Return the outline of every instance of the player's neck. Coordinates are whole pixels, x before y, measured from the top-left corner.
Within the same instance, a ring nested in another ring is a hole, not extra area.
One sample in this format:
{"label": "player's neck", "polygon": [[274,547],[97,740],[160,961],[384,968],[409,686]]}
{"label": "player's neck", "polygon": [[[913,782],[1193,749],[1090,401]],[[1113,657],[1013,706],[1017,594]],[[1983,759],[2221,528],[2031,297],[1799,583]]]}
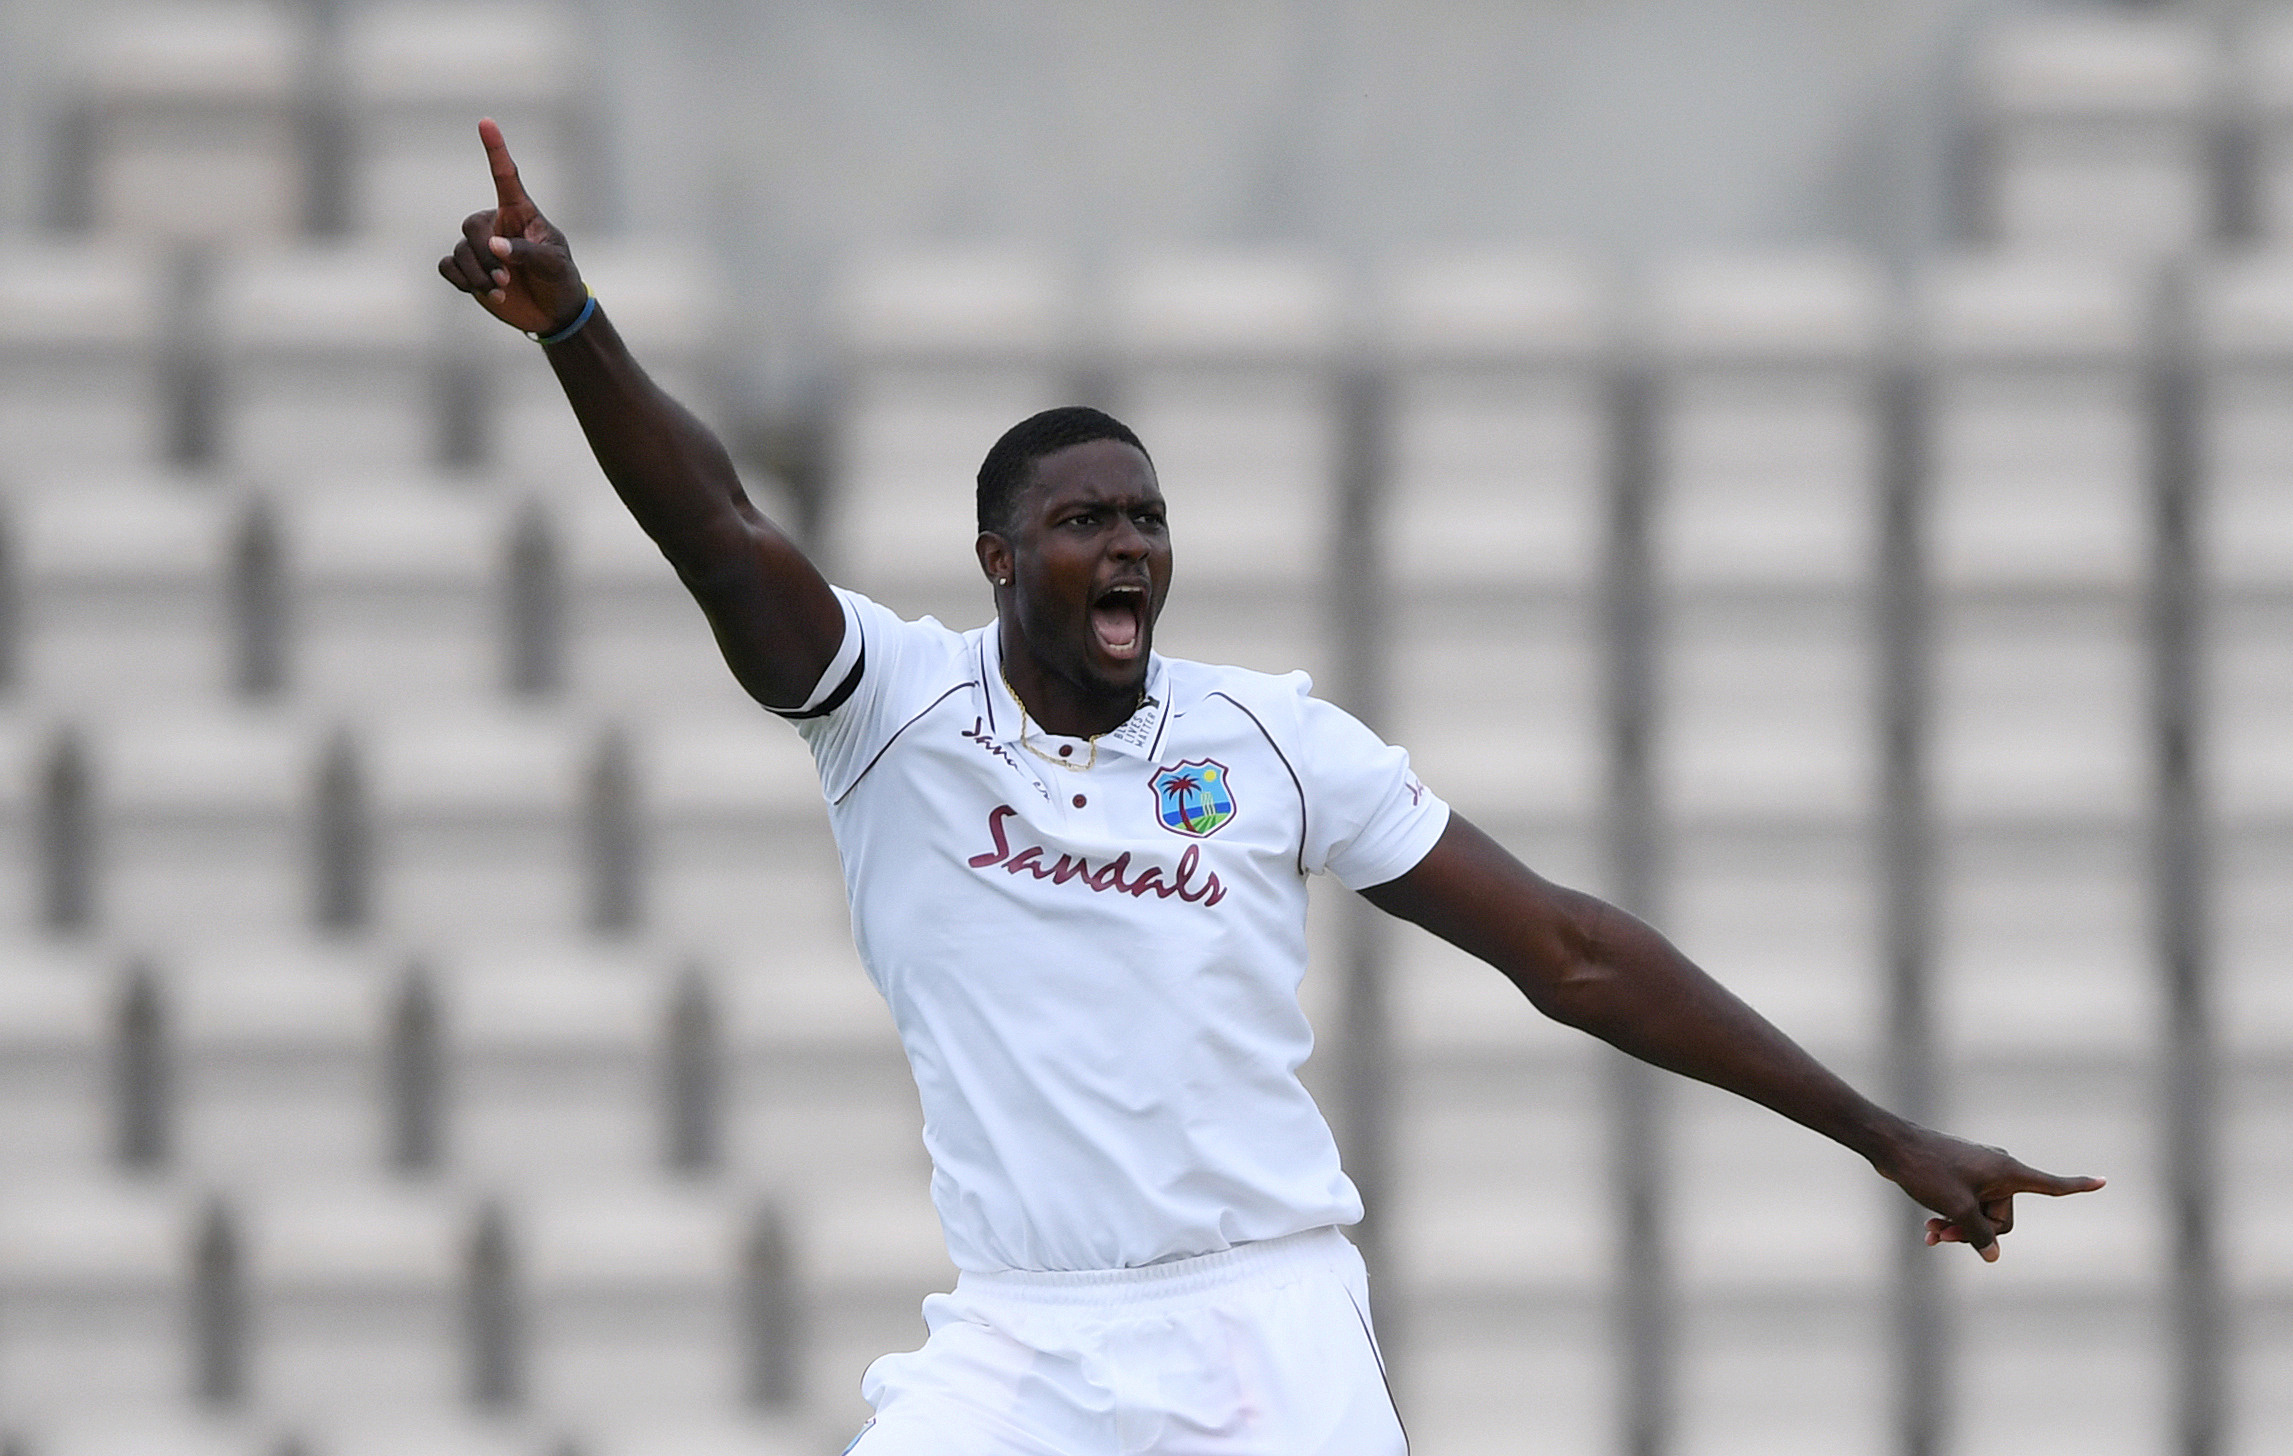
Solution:
{"label": "player's neck", "polygon": [[1045,667],[1024,646],[1007,634],[1002,645],[1002,669],[1005,681],[1034,726],[1051,735],[1086,738],[1106,733],[1131,719],[1143,697],[1143,685],[1120,688],[1087,687]]}

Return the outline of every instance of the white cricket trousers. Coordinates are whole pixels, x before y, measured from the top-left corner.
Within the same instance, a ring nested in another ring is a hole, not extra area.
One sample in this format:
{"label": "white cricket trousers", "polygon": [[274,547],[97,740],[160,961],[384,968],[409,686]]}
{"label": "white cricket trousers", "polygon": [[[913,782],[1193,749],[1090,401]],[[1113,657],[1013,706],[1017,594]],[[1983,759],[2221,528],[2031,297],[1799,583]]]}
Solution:
{"label": "white cricket trousers", "polygon": [[861,1389],[877,1414],[850,1448],[850,1456],[1405,1456],[1406,1440],[1391,1398],[1368,1316],[1366,1274],[1358,1252],[1334,1227],[1137,1269],[1064,1273],[962,1274],[953,1293],[928,1297],[922,1308],[930,1337],[919,1351],[884,1356],[869,1367]]}

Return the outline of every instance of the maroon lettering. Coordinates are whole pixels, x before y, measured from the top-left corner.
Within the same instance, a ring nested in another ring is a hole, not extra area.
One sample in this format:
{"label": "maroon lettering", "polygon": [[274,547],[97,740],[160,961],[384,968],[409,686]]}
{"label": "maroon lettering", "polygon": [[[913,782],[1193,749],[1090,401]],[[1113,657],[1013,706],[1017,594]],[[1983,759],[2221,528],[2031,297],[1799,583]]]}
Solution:
{"label": "maroon lettering", "polygon": [[992,866],[1007,858],[1010,852],[1009,844],[1002,826],[1003,820],[1016,814],[1016,810],[1007,805],[999,805],[989,813],[988,827],[995,845],[994,851],[969,857],[968,863],[975,868],[984,868]]}
{"label": "maroon lettering", "polygon": [[1092,872],[1086,859],[1062,854],[1052,869],[1050,877],[1055,884],[1062,884],[1079,876],[1087,880]]}
{"label": "maroon lettering", "polygon": [[1018,812],[1009,805],[997,805],[988,815],[988,829],[994,844],[993,850],[969,857],[967,863],[976,870],[1000,866],[1008,874],[1026,873],[1061,886],[1075,881],[1093,892],[1126,894],[1136,899],[1151,893],[1164,900],[1176,896],[1187,902],[1214,906],[1224,898],[1226,887],[1215,873],[1203,874],[1199,886],[1194,882],[1201,869],[1201,848],[1188,844],[1174,869],[1167,872],[1158,865],[1145,865],[1131,878],[1132,856],[1127,852],[1094,869],[1086,858],[1062,852],[1055,861],[1046,863],[1047,848],[1037,844],[1014,851],[1003,824]]}
{"label": "maroon lettering", "polygon": [[1094,891],[1105,892],[1111,889],[1118,892],[1126,892],[1131,888],[1122,873],[1129,865],[1131,855],[1125,852],[1088,877],[1088,882]]}
{"label": "maroon lettering", "polygon": [[1199,846],[1190,844],[1182,854],[1174,873],[1169,891],[1164,893],[1176,893],[1191,903],[1200,897],[1185,895],[1186,887],[1198,867],[1200,857]]}

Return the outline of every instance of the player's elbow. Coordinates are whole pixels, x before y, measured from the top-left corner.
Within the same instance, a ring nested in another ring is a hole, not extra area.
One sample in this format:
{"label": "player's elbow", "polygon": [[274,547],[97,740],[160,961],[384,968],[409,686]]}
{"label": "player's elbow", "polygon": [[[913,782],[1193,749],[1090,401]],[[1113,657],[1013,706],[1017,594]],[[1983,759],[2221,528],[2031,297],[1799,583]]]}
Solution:
{"label": "player's elbow", "polygon": [[1553,887],[1546,913],[1528,928],[1502,967],[1535,1008],[1551,1019],[1578,1028],[1598,1021],[1606,1004],[1611,1000],[1617,971],[1602,954],[1603,917],[1611,908],[1590,895]]}
{"label": "player's elbow", "polygon": [[1591,1030],[1603,1022],[1605,1010],[1613,999],[1614,971],[1596,962],[1582,959],[1571,959],[1540,965],[1533,975],[1513,973],[1512,978],[1533,1006],[1546,1017],[1576,1029]]}

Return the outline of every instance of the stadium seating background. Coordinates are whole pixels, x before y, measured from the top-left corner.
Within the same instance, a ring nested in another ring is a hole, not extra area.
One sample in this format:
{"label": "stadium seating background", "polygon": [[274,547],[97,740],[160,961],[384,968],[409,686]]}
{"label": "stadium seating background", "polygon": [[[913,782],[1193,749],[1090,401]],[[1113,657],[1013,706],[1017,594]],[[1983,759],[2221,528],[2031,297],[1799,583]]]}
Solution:
{"label": "stadium seating background", "polygon": [[754,493],[851,585],[965,626],[988,610],[968,556],[970,472],[1000,429],[1039,405],[1087,397],[1141,430],[1173,500],[1181,570],[1164,649],[1314,674],[1413,752],[1426,779],[1542,869],[1639,909],[1843,1072],[1904,1108],[2113,1188],[2023,1215],[1998,1268],[1916,1248],[1914,1214],[1848,1156],[1744,1103],[1640,1071],[1535,1017],[1498,977],[1337,893],[1317,897],[1314,1081],[1368,1193],[1382,1331],[1420,1452],[2276,1452],[2293,1426],[2293,978],[2293,728],[2293,12],[2253,9],[1676,6],[1349,8],[972,12],[370,4],[99,10],[6,6],[0,402],[0,1445],[9,1452],[823,1452],[849,1439],[865,1359],[921,1339],[916,1301],[946,1282],[910,1083],[848,941],[835,861],[802,749],[733,690],[673,576],[613,504],[534,349],[438,285],[429,266],[484,188],[469,119],[494,113],[647,365],[732,441]]}

